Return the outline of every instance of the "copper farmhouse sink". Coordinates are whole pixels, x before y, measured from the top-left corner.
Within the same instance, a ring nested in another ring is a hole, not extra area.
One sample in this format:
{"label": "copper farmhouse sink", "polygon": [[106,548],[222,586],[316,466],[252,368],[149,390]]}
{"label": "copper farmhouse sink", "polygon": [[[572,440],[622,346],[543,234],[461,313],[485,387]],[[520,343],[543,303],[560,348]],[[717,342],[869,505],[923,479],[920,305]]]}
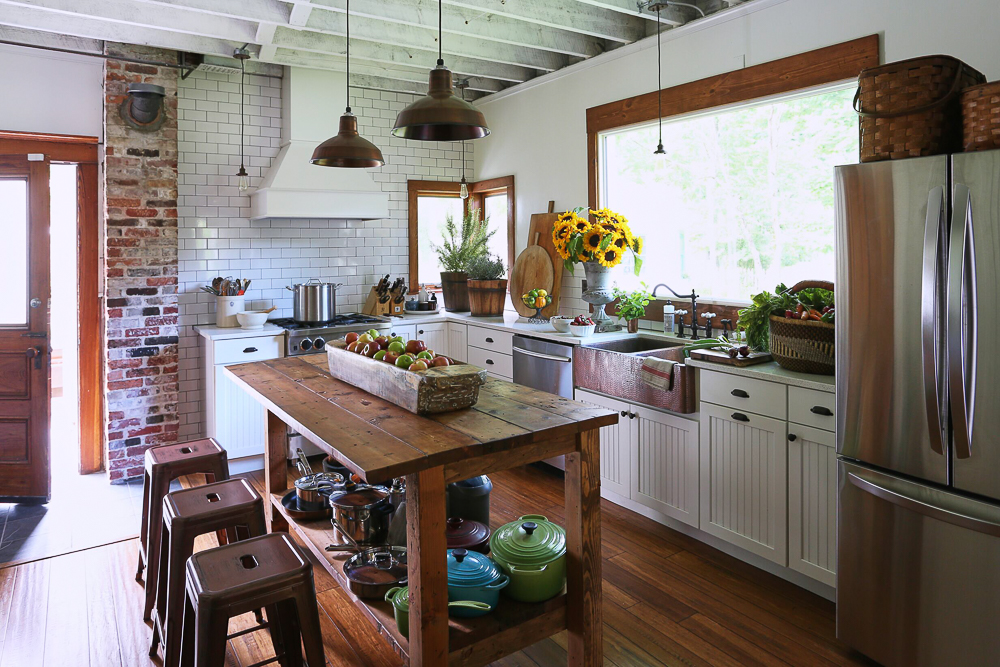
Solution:
{"label": "copper farmhouse sink", "polygon": [[[574,355],[574,382],[577,387],[599,392],[630,402],[648,405],[680,413],[694,413],[697,409],[695,390],[695,368],[684,365],[683,344],[648,336],[639,336],[615,340],[583,344]],[[650,356],[679,362],[673,369],[673,386],[671,390],[665,391],[647,386],[640,379],[640,371],[645,359]]]}

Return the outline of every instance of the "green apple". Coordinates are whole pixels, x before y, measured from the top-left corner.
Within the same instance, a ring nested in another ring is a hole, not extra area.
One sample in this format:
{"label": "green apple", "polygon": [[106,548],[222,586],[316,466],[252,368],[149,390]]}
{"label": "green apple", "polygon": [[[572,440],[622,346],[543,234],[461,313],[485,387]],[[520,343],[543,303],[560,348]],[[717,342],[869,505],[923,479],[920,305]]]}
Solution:
{"label": "green apple", "polygon": [[417,359],[433,360],[434,356],[433,353],[429,351],[423,351],[416,354]]}
{"label": "green apple", "polygon": [[371,329],[366,332],[373,340],[379,336],[379,332],[375,329]]}
{"label": "green apple", "polygon": [[374,356],[374,359],[381,361],[385,356],[388,352],[385,350],[381,350],[377,352],[376,352]]}
{"label": "green apple", "polygon": [[359,336],[358,341],[359,345],[363,345],[365,343],[369,343],[374,340],[367,332]]}
{"label": "green apple", "polygon": [[397,359],[395,363],[396,366],[401,368],[408,369],[413,362],[413,357],[407,354],[401,354]]}
{"label": "green apple", "polygon": [[389,343],[388,347],[388,351],[392,352],[398,355],[402,354],[405,350],[405,344],[400,340],[394,340]]}

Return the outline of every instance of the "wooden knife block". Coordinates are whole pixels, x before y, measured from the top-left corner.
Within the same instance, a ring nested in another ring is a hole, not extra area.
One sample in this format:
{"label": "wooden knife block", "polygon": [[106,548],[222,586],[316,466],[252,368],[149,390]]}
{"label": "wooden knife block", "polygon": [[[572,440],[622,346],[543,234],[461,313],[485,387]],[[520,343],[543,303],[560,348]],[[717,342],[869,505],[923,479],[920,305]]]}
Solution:
{"label": "wooden knife block", "polygon": [[391,296],[385,304],[379,302],[379,297],[374,287],[372,287],[362,310],[363,314],[388,317],[394,315],[403,315],[403,303],[395,304]]}

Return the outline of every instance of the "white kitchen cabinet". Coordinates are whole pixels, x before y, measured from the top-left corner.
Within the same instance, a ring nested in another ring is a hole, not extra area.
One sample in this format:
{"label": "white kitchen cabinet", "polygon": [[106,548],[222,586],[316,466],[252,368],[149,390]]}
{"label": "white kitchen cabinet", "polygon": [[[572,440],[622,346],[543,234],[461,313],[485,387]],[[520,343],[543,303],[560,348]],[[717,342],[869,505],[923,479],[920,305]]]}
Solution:
{"label": "white kitchen cabinet", "polygon": [[629,406],[633,446],[631,461],[631,498],[644,505],[695,527],[699,527],[699,451],[698,422],[641,406]]}
{"label": "white kitchen cabinet", "polygon": [[[830,586],[836,586],[836,500],[837,482],[836,442],[835,433],[790,422],[788,432],[788,566]],[[790,401],[795,388],[789,388]]]}
{"label": "white kitchen cabinet", "polygon": [[706,532],[784,566],[787,562],[787,446],[785,421],[702,401],[701,405],[700,454],[700,529]]}
{"label": "white kitchen cabinet", "polygon": [[405,342],[416,337],[416,325],[412,324],[398,324],[393,322],[390,330],[392,335],[401,337]]}
{"label": "white kitchen cabinet", "polygon": [[462,323],[448,322],[447,325],[448,336],[447,355],[457,361],[466,362],[468,359],[468,326]]}
{"label": "white kitchen cabinet", "polygon": [[209,437],[215,438],[226,451],[230,460],[263,454],[265,438],[265,409],[245,391],[239,387],[223,371],[228,365],[283,357],[284,334],[249,337],[219,338],[213,339],[203,338],[206,364],[205,378],[206,388],[206,432]]}
{"label": "white kitchen cabinet", "polygon": [[425,343],[428,350],[431,350],[438,354],[449,356],[449,351],[448,346],[449,338],[447,328],[447,323],[439,323],[419,324],[415,326],[416,330],[415,337]]}
{"label": "white kitchen cabinet", "polygon": [[601,487],[625,497],[631,497],[631,451],[633,439],[632,432],[633,421],[628,418],[630,407],[628,403],[598,394],[579,390],[575,390],[575,399],[581,402],[617,412],[621,415],[617,424],[600,428],[600,473]]}

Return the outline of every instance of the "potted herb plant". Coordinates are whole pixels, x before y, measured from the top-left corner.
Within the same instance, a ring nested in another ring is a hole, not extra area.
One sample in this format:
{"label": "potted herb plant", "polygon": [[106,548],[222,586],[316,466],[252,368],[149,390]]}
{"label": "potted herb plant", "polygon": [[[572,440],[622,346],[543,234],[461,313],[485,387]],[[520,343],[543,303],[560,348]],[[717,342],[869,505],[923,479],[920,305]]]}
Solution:
{"label": "potted herb plant", "polygon": [[630,292],[614,286],[612,296],[618,300],[615,314],[620,321],[624,319],[627,323],[627,329],[629,333],[638,333],[638,319],[645,315],[645,307],[649,305],[652,295],[645,291],[646,284],[641,282],[643,289]]}
{"label": "potted herb plant", "polygon": [[505,276],[507,272],[506,266],[500,256],[492,257],[487,254],[475,258],[470,261],[467,268],[468,278],[468,293],[471,315],[475,317],[497,317],[503,314],[508,282]]}
{"label": "potted herb plant", "polygon": [[459,230],[452,216],[448,214],[442,234],[443,241],[440,246],[432,244],[443,270],[441,275],[444,304],[446,311],[463,312],[470,310],[467,282],[468,278],[467,267],[471,261],[487,254],[487,243],[495,232],[488,229],[489,218],[481,219],[479,208],[470,208],[462,221],[461,230]]}

